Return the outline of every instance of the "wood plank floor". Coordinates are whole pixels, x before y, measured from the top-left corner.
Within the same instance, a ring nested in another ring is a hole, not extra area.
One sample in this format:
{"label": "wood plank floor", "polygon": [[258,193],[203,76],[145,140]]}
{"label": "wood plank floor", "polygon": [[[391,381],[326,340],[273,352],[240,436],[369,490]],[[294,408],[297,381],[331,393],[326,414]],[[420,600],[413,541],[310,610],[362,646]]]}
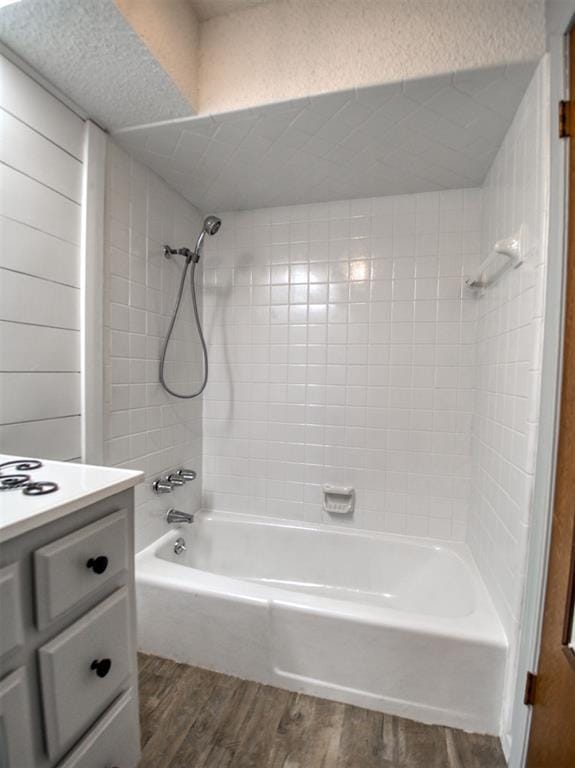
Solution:
{"label": "wood plank floor", "polygon": [[143,756],[139,768],[505,768],[505,762],[497,739],[437,726],[428,726],[412,721],[254,683],[148,655],[140,654],[140,700]]}

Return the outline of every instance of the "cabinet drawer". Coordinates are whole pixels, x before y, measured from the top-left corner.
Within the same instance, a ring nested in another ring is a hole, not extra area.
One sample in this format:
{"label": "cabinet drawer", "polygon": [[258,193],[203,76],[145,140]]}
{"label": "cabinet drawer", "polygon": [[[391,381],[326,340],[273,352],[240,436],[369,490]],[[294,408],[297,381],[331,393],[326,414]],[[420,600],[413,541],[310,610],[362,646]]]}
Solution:
{"label": "cabinet drawer", "polygon": [[47,746],[50,757],[56,756],[71,746],[114,699],[128,676],[132,671],[133,650],[130,626],[130,603],[127,589],[122,587],[38,651]]}
{"label": "cabinet drawer", "polygon": [[102,585],[110,578],[128,567],[128,516],[126,510],[121,510],[37,550],[34,555],[37,626],[41,629],[45,628],[49,623]]}
{"label": "cabinet drawer", "polygon": [[24,669],[20,668],[0,681],[0,765],[4,768],[22,768],[35,765],[32,750],[32,734],[30,730],[30,708],[27,684]]}
{"label": "cabinet drawer", "polygon": [[84,738],[58,766],[58,768],[136,768],[140,757],[139,740],[138,703],[134,692],[131,688],[111,706]]}
{"label": "cabinet drawer", "polygon": [[23,629],[21,607],[21,594],[18,564],[15,563],[0,569],[0,609],[2,614],[0,624],[0,659],[13,651],[23,647]]}

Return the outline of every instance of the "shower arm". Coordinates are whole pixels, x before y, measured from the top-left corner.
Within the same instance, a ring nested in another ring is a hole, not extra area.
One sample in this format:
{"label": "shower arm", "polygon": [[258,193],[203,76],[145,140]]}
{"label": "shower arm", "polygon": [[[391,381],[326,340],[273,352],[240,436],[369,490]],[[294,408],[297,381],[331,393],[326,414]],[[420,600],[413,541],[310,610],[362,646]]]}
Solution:
{"label": "shower arm", "polygon": [[166,259],[170,259],[176,255],[184,256],[188,264],[192,261],[198,263],[200,256],[196,249],[196,251],[192,251],[188,248],[184,247],[177,249],[172,248],[167,245],[163,245],[163,254]]}

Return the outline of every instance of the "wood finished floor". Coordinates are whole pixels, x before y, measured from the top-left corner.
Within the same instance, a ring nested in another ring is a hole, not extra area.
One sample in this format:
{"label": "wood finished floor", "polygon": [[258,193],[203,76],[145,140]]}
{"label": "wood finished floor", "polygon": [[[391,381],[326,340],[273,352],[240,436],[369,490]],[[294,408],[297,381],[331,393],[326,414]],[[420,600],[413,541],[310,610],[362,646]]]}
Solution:
{"label": "wood finished floor", "polygon": [[505,763],[497,739],[437,726],[428,726],[408,720],[246,681],[152,656],[140,654],[140,700],[143,756],[139,768],[505,768]]}

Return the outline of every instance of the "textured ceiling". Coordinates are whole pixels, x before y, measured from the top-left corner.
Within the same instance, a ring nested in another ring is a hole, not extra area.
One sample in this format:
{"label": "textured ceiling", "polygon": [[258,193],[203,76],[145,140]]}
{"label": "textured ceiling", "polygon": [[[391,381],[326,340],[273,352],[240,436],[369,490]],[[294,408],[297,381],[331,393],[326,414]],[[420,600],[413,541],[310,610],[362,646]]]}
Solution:
{"label": "textured ceiling", "polygon": [[113,0],[23,0],[0,9],[0,39],[8,46],[80,106],[94,119],[107,128],[139,124],[191,114],[190,105],[145,45],[117,9]]}
{"label": "textured ceiling", "polygon": [[200,21],[205,21],[215,17],[243,10],[258,5],[271,2],[273,0],[189,0]]}
{"label": "textured ceiling", "polygon": [[329,94],[235,112],[180,120],[117,132],[113,138],[151,168],[202,211],[243,209],[474,186],[481,184],[535,69],[531,62]]}

